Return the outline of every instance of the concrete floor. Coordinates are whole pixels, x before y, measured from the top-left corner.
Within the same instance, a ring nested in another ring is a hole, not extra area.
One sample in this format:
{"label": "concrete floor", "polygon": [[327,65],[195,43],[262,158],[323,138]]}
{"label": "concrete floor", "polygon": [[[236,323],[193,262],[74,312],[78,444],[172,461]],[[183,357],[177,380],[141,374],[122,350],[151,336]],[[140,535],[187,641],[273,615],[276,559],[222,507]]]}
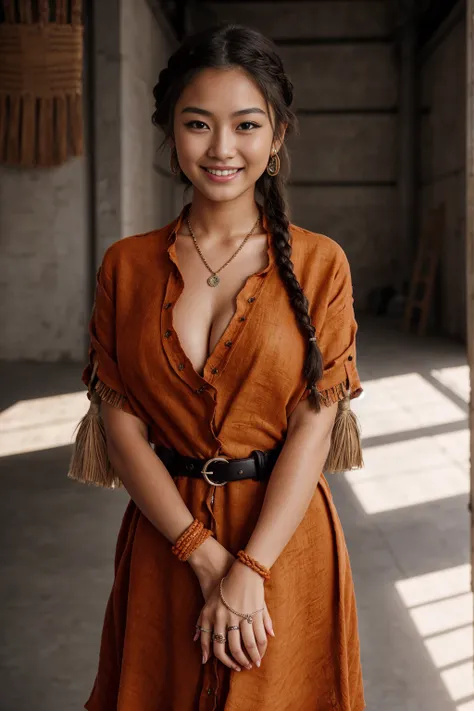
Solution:
{"label": "concrete floor", "polygon": [[[463,346],[440,340],[408,338],[378,320],[361,326],[359,365],[366,396],[354,404],[363,426],[366,466],[363,471],[330,478],[351,555],[357,595],[368,711],[474,711],[474,690],[472,680],[472,602],[469,585],[468,450],[467,412],[468,380]],[[0,711],[75,711],[81,709],[94,678],[103,612],[111,581],[115,538],[126,501],[126,494],[86,488],[66,480],[71,432],[86,405],[76,365],[1,364],[0,371],[0,461],[2,488],[0,525],[3,545],[0,550],[2,582],[0,593]]]}

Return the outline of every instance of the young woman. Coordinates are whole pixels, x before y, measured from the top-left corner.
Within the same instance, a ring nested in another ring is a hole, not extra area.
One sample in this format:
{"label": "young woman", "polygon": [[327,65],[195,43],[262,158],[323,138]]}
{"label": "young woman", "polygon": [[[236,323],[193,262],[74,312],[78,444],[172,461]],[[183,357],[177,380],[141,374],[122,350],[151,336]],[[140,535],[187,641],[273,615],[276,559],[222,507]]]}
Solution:
{"label": "young woman", "polygon": [[69,476],[105,486],[123,484],[131,497],[118,538],[114,583],[105,616],[97,678],[86,709],[99,711],[363,711],[364,702],[354,590],[344,536],[323,471],[340,471],[361,465],[358,430],[348,402],[361,392],[355,361],[355,323],[349,266],[342,250],[333,240],[290,224],[283,190],[288,164],[285,140],[294,126],[292,86],[272,43],[253,30],[223,25],[191,38],[171,57],[154,90],[156,106],[153,119],[171,145],[171,167],[193,191],[192,200],[169,226],[116,242],[107,250],[98,274],[95,306],[90,327],[90,362],[83,375],[92,404],[79,432]]}

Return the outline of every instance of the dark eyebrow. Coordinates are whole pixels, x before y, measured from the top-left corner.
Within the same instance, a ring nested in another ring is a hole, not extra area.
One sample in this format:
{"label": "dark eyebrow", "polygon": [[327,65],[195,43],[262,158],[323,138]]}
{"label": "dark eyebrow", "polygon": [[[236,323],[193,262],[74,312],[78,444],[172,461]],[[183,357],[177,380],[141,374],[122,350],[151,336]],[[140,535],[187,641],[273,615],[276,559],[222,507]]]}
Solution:
{"label": "dark eyebrow", "polygon": [[[257,107],[250,107],[252,108],[242,109],[233,113],[232,116],[234,117],[248,114],[253,113],[257,113],[266,116],[266,112],[261,109]],[[181,113],[194,113],[205,116],[212,116],[212,112],[207,111],[198,107],[188,106],[183,109]]]}

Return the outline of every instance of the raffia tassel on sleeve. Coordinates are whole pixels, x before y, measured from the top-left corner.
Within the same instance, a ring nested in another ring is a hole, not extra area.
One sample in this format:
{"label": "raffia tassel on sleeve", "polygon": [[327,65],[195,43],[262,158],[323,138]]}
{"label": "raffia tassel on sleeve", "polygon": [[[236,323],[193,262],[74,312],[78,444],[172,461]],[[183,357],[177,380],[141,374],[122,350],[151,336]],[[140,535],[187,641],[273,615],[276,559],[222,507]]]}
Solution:
{"label": "raffia tassel on sleeve", "polygon": [[68,477],[80,482],[108,488],[117,488],[122,486],[120,479],[115,475],[108,456],[105,429],[100,410],[102,400],[116,407],[120,407],[125,398],[109,388],[96,378],[97,368],[97,362],[93,369],[89,385],[89,391],[88,395],[90,402],[89,410],[78,425],[77,434],[68,473]]}
{"label": "raffia tassel on sleeve", "polygon": [[[363,459],[361,443],[361,436],[359,424],[356,416],[351,409],[349,392],[343,389],[344,396],[340,400],[338,397],[338,409],[331,436],[331,441],[329,453],[325,464],[324,471],[335,473],[341,473],[355,469],[359,469],[363,467]],[[337,401],[332,399],[330,400],[333,402]]]}

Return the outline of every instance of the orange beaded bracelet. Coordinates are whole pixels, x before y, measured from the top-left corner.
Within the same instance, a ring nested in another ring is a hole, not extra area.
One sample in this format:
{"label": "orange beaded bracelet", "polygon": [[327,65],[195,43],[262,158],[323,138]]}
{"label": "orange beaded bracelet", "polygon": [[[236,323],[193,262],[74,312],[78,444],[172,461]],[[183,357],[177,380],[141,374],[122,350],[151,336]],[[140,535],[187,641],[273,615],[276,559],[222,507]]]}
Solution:
{"label": "orange beaded bracelet", "polygon": [[203,524],[197,519],[196,518],[178,539],[172,548],[172,552],[177,556],[180,561],[185,562],[191,555],[209,536],[213,535],[211,530],[205,528]]}
{"label": "orange beaded bracelet", "polygon": [[237,557],[239,561],[246,565],[261,576],[265,581],[269,580],[271,576],[270,570],[256,561],[255,559],[243,550],[238,550]]}

